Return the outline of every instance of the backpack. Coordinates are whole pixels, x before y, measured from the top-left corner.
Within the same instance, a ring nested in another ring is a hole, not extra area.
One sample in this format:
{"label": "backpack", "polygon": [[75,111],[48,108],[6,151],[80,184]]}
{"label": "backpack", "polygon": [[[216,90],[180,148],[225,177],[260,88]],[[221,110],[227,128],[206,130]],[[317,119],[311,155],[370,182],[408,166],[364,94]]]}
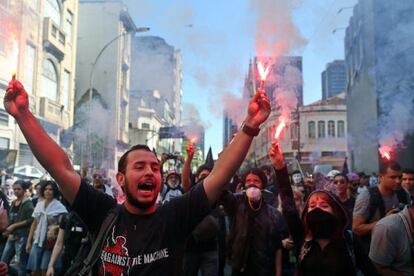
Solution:
{"label": "backpack", "polygon": [[[371,220],[375,213],[378,208],[380,213],[380,218],[383,218],[385,215],[385,205],[378,187],[374,186],[369,188],[369,192],[370,196],[369,202],[370,206],[368,219],[367,222]],[[409,203],[408,201],[408,197],[406,193],[403,189],[400,189],[396,192],[399,203],[401,203],[405,205]]]}
{"label": "backpack", "polygon": [[99,230],[97,230],[97,235],[93,235],[93,238],[88,232],[88,237],[90,241],[93,241],[93,243],[89,242],[83,244],[79,250],[70,268],[65,272],[64,276],[71,276],[76,275],[80,276],[91,275],[93,267],[98,260],[106,237],[107,237],[110,230],[116,222],[121,209],[121,205],[116,205],[114,208],[110,209],[107,216],[105,217]]}

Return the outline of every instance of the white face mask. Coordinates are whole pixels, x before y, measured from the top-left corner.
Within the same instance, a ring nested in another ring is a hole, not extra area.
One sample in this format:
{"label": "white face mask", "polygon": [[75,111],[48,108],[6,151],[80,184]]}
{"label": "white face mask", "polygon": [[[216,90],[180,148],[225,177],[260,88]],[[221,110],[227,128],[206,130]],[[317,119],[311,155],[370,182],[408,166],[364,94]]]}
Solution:
{"label": "white face mask", "polygon": [[168,179],[167,183],[169,187],[174,188],[176,188],[179,184],[179,182],[175,179]]}
{"label": "white face mask", "polygon": [[256,187],[249,187],[248,189],[247,187],[246,193],[247,197],[251,200],[256,202],[260,200],[262,196],[262,193],[260,189]]}
{"label": "white face mask", "polygon": [[301,174],[293,174],[292,176],[292,180],[294,184],[300,184],[302,182],[302,178]]}

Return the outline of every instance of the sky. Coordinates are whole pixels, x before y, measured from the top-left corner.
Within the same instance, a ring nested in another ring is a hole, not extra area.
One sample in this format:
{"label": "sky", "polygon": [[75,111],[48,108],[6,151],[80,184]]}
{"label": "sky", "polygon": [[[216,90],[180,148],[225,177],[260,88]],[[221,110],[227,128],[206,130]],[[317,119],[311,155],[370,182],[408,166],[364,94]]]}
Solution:
{"label": "sky", "polygon": [[[321,98],[321,74],[327,63],[337,59],[344,59],[343,41],[345,33],[344,29],[347,25],[352,12],[351,8],[358,0],[228,0],[224,1],[214,0],[207,1],[185,0],[124,0],[137,27],[151,27],[150,31],[142,35],[160,36],[168,43],[181,51],[183,62],[183,89],[184,116],[199,116],[206,129],[205,138],[205,151],[211,145],[215,158],[222,149],[223,125],[223,95],[230,95],[235,98],[241,95],[245,77],[248,71],[249,60],[257,54],[257,38],[260,33],[266,35],[267,29],[275,43],[295,37],[286,54],[299,55],[303,57],[304,104],[308,104]],[[186,114],[188,109],[199,114]],[[246,112],[247,107],[239,112]],[[192,105],[196,108],[185,108]],[[290,22],[292,26],[284,23]],[[263,27],[263,21],[267,26]]]}

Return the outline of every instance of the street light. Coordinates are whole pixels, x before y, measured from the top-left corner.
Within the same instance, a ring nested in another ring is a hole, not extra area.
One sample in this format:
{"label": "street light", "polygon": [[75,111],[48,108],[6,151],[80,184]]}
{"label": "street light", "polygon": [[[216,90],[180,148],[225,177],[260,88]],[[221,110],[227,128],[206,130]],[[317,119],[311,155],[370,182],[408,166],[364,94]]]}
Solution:
{"label": "street light", "polygon": [[88,161],[90,162],[91,160],[92,150],[90,146],[90,129],[91,109],[93,94],[93,92],[92,92],[94,72],[97,64],[100,58],[106,49],[113,43],[122,37],[123,37],[129,34],[133,34],[141,32],[146,32],[150,30],[150,28],[148,27],[141,27],[137,28],[135,27],[128,31],[125,31],[115,37],[104,45],[103,47],[99,52],[94,61],[92,65],[89,77],[89,96],[88,113],[89,117],[88,126],[87,137],[88,137],[87,141],[88,149]]}

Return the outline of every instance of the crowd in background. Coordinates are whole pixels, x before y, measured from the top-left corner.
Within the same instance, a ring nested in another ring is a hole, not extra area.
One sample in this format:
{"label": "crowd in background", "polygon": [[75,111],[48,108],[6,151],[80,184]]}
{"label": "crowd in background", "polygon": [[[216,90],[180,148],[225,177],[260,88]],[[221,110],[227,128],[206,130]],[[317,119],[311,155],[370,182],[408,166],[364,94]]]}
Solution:
{"label": "crowd in background", "polygon": [[[341,275],[386,275],[387,269],[398,269],[398,275],[410,275],[412,268],[410,241],[401,240],[405,229],[387,229],[395,226],[393,214],[408,212],[414,192],[414,170],[401,168],[397,163],[386,163],[377,174],[368,175],[363,172],[356,173],[333,170],[326,175],[304,176],[300,170],[291,171],[287,180],[273,165],[253,168],[234,176],[226,191],[221,197],[215,209],[196,227],[181,254],[182,275],[254,275],[297,275],[304,260],[306,269],[301,273],[309,275]],[[2,232],[0,247],[1,261],[9,265],[9,275],[63,275],[75,260],[81,248],[90,242],[86,227],[61,196],[56,183],[50,180],[33,181],[27,180],[14,180],[10,178],[6,180],[0,193],[0,224]],[[187,147],[187,158],[178,158],[184,163],[164,172],[164,183],[157,204],[163,204],[186,193],[193,186],[209,175],[214,164],[210,159],[193,173],[191,165],[195,146],[190,143]],[[97,173],[85,178],[95,189],[112,196],[119,202],[123,197],[109,183],[102,174]],[[312,236],[326,241],[332,238],[336,242],[318,243],[312,247]],[[344,254],[342,263],[335,261],[334,254]],[[162,154],[161,165],[168,161],[168,155]],[[312,258],[304,259],[309,252],[316,255]],[[321,266],[327,267],[321,274]],[[325,257],[318,261],[319,254]],[[340,239],[344,243],[334,244]],[[413,224],[408,216],[409,225]],[[325,209],[332,211],[323,213]]]}

